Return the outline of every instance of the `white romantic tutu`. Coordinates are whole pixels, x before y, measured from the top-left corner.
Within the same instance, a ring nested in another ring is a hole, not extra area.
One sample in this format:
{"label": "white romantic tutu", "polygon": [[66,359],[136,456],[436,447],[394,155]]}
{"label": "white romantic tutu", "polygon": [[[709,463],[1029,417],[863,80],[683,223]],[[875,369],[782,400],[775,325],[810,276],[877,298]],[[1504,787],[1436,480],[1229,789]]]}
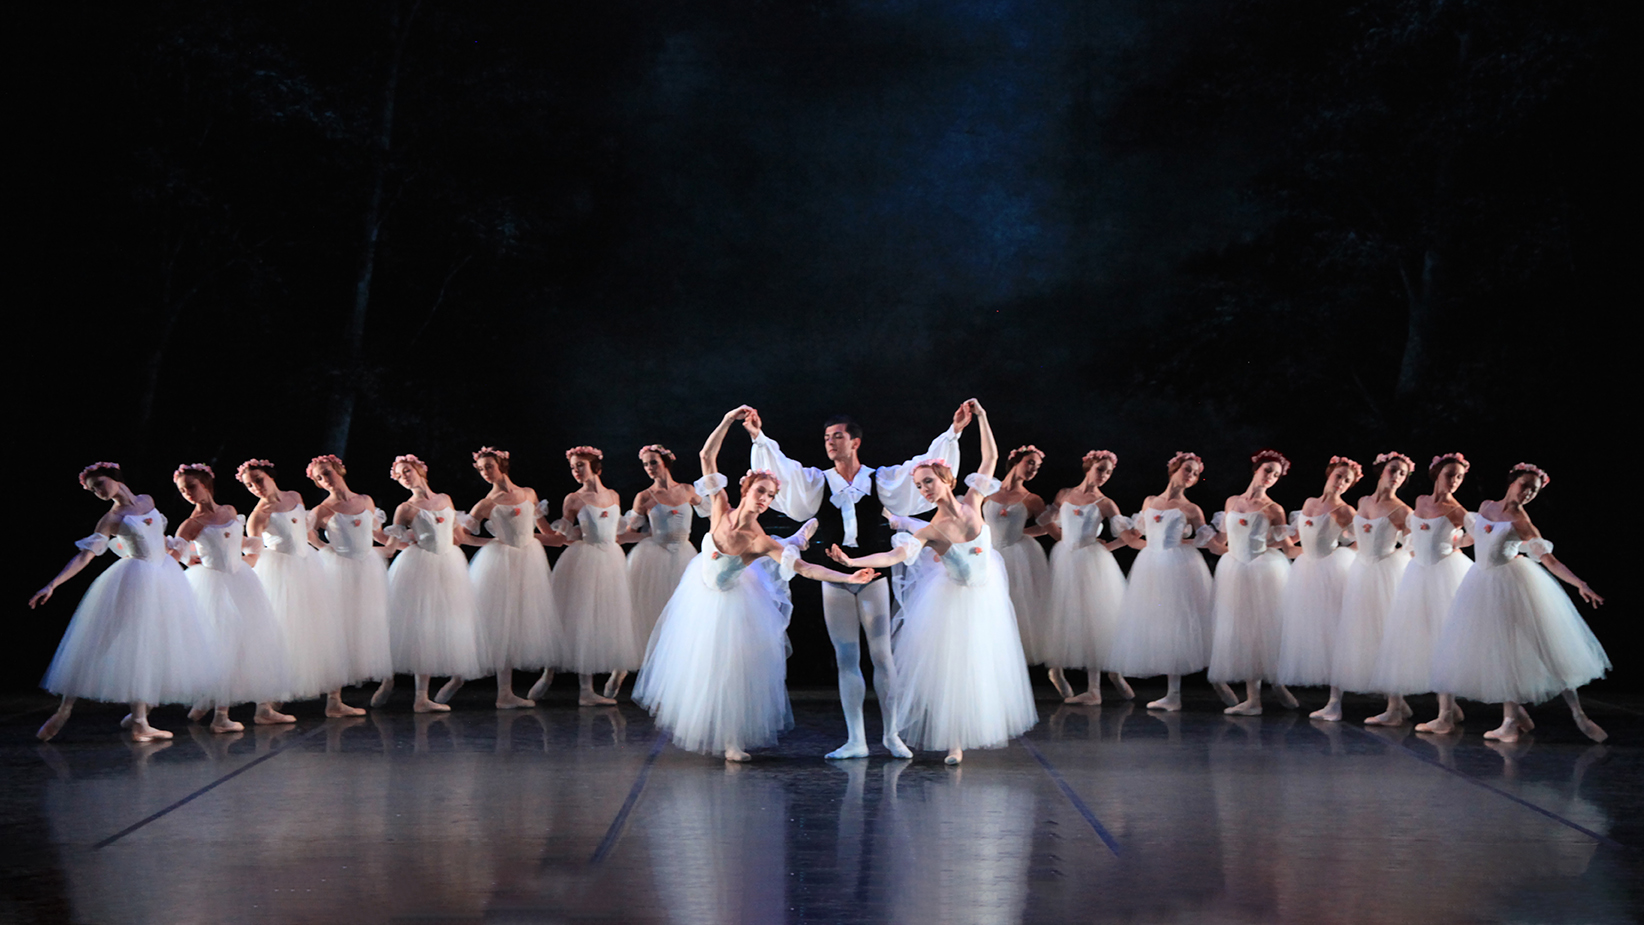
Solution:
{"label": "white romantic tutu", "polygon": [[565,629],[565,647],[558,667],[581,674],[638,669],[643,661],[645,641],[639,638],[634,626],[631,594],[626,559],[620,546],[613,543],[573,542],[555,565],[553,581],[555,601]]}
{"label": "white romantic tutu", "polygon": [[1116,558],[1099,541],[1079,548],[1065,539],[1054,546],[1049,558],[1050,591],[1040,651],[1045,664],[1061,668],[1081,668],[1093,672],[1112,668],[1112,652],[1126,586],[1125,578]]}
{"label": "white romantic tutu", "polygon": [[[940,569],[928,568],[903,604],[892,647],[898,671],[896,726],[909,746],[917,749],[996,748],[1035,725],[1038,719],[1001,558],[991,547],[985,526],[982,537],[951,547]],[[989,557],[983,575],[967,563],[976,583],[965,584],[953,577],[953,559],[972,555]]]}
{"label": "white romantic tutu", "polygon": [[258,558],[255,570],[284,629],[288,647],[293,700],[322,695],[352,682],[347,661],[346,635],[318,555],[290,555],[266,548]]}
{"label": "white romantic tutu", "polygon": [[186,579],[193,591],[197,610],[214,628],[225,673],[221,685],[207,696],[220,707],[247,702],[282,701],[294,696],[286,635],[274,612],[259,578],[248,565],[229,572],[200,565],[187,569]]}
{"label": "white romantic tutu", "polygon": [[1113,655],[1114,669],[1127,676],[1151,677],[1163,674],[1186,675],[1207,667],[1210,655],[1213,584],[1211,573],[1198,547],[1179,543],[1155,543],[1150,535],[1149,544],[1138,555],[1132,567],[1121,608]]}
{"label": "white romantic tutu", "polygon": [[768,746],[793,724],[785,683],[789,646],[786,634],[791,608],[777,578],[760,566],[742,567],[739,557],[723,556],[705,538],[703,551],[692,559],[664,609],[635,684],[633,699],[648,708],[679,747],[707,754],[722,753],[728,743],[744,748]]}
{"label": "white romantic tutu", "polygon": [[216,693],[222,687],[218,645],[209,623],[200,617],[181,565],[169,558],[122,558],[93,581],[75,611],[40,686],[51,693],[114,703],[190,703]]}
{"label": "white romantic tutu", "polygon": [[1373,687],[1371,678],[1381,646],[1388,614],[1403,574],[1412,559],[1407,552],[1396,551],[1378,559],[1362,553],[1356,559],[1345,583],[1332,656],[1330,683],[1345,691],[1382,693]]}
{"label": "white romantic tutu", "polygon": [[689,542],[680,542],[671,549],[661,541],[648,537],[636,543],[628,556],[628,569],[633,605],[633,620],[637,637],[647,642],[647,648],[661,616],[697,552]]}
{"label": "white romantic tutu", "polygon": [[330,584],[342,628],[346,657],[346,670],[350,683],[390,677],[394,672],[388,614],[388,566],[375,550],[354,558],[326,548],[319,557]]}
{"label": "white romantic tutu", "polygon": [[464,556],[454,545],[447,545],[432,553],[415,544],[400,551],[389,570],[389,619],[393,666],[396,672],[469,678],[484,675],[476,649],[474,596]]}
{"label": "white romantic tutu", "polygon": [[524,546],[513,546],[496,539],[480,548],[469,565],[475,596],[476,645],[481,668],[488,673],[502,671],[504,667],[537,669],[552,666],[559,661],[563,633],[554,603],[547,555],[541,544],[531,537]]}
{"label": "white romantic tutu", "polygon": [[1334,635],[1339,618],[1347,576],[1358,556],[1354,550],[1337,547],[1329,555],[1315,556],[1305,553],[1294,560],[1281,600],[1282,623],[1277,683],[1289,685],[1330,685]]}
{"label": "white romantic tutu", "polygon": [[1281,606],[1291,569],[1290,561],[1279,550],[1269,549],[1248,562],[1229,553],[1218,562],[1214,576],[1213,633],[1208,679],[1213,682],[1272,680],[1278,673],[1283,622]]}
{"label": "white romantic tutu", "polygon": [[1050,588],[1048,559],[1041,545],[1032,537],[1025,537],[996,551],[1002,560],[1026,663],[1032,665],[1046,662],[1045,652],[1047,625],[1046,605]]}
{"label": "white romantic tutu", "polygon": [[1457,592],[1435,649],[1431,682],[1432,689],[1479,701],[1536,703],[1603,676],[1611,666],[1605,651],[1556,580],[1541,565],[1520,556],[1495,567],[1476,566],[1468,571]]}
{"label": "white romantic tutu", "polygon": [[1370,680],[1371,690],[1388,694],[1405,695],[1424,693],[1433,690],[1431,676],[1434,650],[1456,593],[1472,566],[1471,561],[1458,551],[1431,563],[1414,561],[1405,569],[1390,607],[1380,649]]}

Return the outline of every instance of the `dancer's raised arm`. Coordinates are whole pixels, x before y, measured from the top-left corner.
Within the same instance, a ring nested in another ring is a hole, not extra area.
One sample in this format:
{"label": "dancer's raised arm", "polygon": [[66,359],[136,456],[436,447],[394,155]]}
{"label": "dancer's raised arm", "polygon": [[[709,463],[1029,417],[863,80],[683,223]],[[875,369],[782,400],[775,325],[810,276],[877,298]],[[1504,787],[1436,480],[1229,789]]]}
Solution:
{"label": "dancer's raised arm", "polygon": [[955,410],[951,425],[932,441],[923,455],[895,466],[880,467],[876,474],[877,491],[881,504],[891,514],[904,516],[923,513],[932,509],[934,504],[923,497],[914,485],[911,477],[914,463],[920,459],[941,458],[956,472],[960,466],[960,436],[973,417],[973,402],[965,401]]}
{"label": "dancer's raised arm", "polygon": [[708,437],[699,453],[699,460],[702,474],[706,476],[718,473],[717,458],[725,436],[732,424],[743,420],[751,415],[756,415],[756,410],[745,404],[727,412]]}
{"label": "dancer's raised arm", "polygon": [[756,409],[748,408],[747,413],[741,420],[752,441],[750,452],[750,468],[771,470],[781,479],[782,485],[770,507],[795,520],[802,521],[815,515],[823,503],[826,479],[822,471],[812,467],[805,467],[787,457],[782,451],[778,443],[764,434],[760,415]]}

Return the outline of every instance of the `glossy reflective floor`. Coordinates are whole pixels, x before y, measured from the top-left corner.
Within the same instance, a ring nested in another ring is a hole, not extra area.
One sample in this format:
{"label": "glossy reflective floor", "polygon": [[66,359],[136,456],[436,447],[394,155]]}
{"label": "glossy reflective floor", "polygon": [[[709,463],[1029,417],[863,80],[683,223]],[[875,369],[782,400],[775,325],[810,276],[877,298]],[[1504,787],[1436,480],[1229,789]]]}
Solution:
{"label": "glossy reflective floor", "polygon": [[[1500,715],[1475,705],[1465,737],[1440,738],[1313,722],[1273,706],[1260,718],[1226,718],[1200,683],[1183,714],[1156,715],[1129,703],[1073,708],[1042,700],[1040,726],[1004,750],[969,752],[961,769],[943,767],[939,755],[829,763],[819,758],[843,736],[832,692],[796,692],[796,730],[743,767],[670,748],[638,707],[577,709],[565,694],[532,712],[493,712],[488,683],[468,687],[449,716],[412,716],[403,690],[388,710],[350,721],[319,720],[315,703],[296,705],[298,725],[217,737],[185,722],[176,707],[157,712],[155,723],[178,733],[171,744],[136,746],[115,732],[120,709],[87,704],[52,745],[32,741],[48,701],[14,698],[0,721],[0,821],[4,826],[0,920],[90,922],[1094,922],[1634,922],[1644,896],[1639,855],[1644,833],[1644,698],[1604,700],[1589,711],[1613,736],[1603,747],[1583,740],[1556,704],[1536,709],[1536,737],[1507,747],[1480,738]],[[1371,699],[1348,699],[1352,718],[1377,711]],[[1163,692],[1140,684],[1139,702]]]}

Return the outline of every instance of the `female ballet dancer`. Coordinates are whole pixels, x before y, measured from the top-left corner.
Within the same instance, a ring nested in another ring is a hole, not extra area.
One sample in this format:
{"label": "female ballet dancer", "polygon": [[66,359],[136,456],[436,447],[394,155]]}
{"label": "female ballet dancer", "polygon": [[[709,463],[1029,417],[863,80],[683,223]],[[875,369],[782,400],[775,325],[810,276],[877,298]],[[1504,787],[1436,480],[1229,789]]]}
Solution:
{"label": "female ballet dancer", "polygon": [[40,686],[62,698],[60,706],[36,733],[42,741],[53,739],[67,721],[78,698],[130,703],[131,712],[121,723],[137,742],[170,739],[173,733],[153,727],[147,718],[151,704],[190,703],[221,688],[216,642],[207,623],[199,615],[181,566],[166,553],[165,520],[148,495],[134,495],[125,484],[118,463],[96,462],[80,471],[80,486],[111,505],[91,534],[75,543],[80,550],[52,580],[29,599],[31,609],[49,601],[54,590],[111,547],[121,559],[92,582],[75,611]]}
{"label": "female ballet dancer", "polygon": [[[1050,591],[1041,651],[1051,679],[1067,703],[1100,704],[1099,680],[1101,671],[1111,667],[1113,642],[1125,588],[1125,578],[1111,550],[1125,544],[1123,538],[1104,542],[1100,538],[1104,520],[1109,521],[1111,531],[1117,536],[1122,518],[1118,506],[1100,491],[1117,467],[1117,455],[1107,450],[1091,450],[1082,459],[1084,476],[1079,486],[1060,490],[1051,505],[1040,517],[1056,541],[1049,558]],[[1068,668],[1084,669],[1088,676],[1087,691],[1076,696],[1063,671]],[[1109,680],[1124,699],[1134,698],[1134,691],[1118,671],[1108,671]]]}
{"label": "female ballet dancer", "polygon": [[565,629],[564,653],[560,666],[579,675],[579,706],[614,704],[616,700],[593,691],[593,673],[638,669],[643,659],[646,640],[640,638],[634,624],[626,558],[617,541],[622,522],[620,496],[601,482],[603,452],[591,446],[577,446],[565,452],[572,474],[582,487],[564,497],[561,518],[551,525],[553,530],[571,541],[554,568],[555,601]]}
{"label": "female ballet dancer", "polygon": [[[413,712],[447,712],[451,708],[428,697],[430,676],[475,677],[481,672],[475,637],[475,600],[466,560],[456,544],[465,534],[448,495],[432,492],[427,480],[428,465],[412,454],[397,456],[391,467],[391,477],[410,492],[411,497],[396,508],[392,524],[384,533],[405,547],[389,569],[388,611],[394,671],[413,674],[415,686]],[[379,696],[392,687],[386,682]]]}
{"label": "female ballet dancer", "polygon": [[365,711],[342,702],[341,688],[351,682],[347,634],[323,566],[311,547],[320,544],[312,530],[300,494],[277,487],[274,465],[266,459],[251,459],[238,466],[236,477],[259,500],[247,519],[246,531],[250,537],[260,537],[264,548],[253,566],[285,631],[290,654],[293,699],[326,696],[326,717],[362,716]]}
{"label": "female ballet dancer", "polygon": [[[1209,664],[1213,586],[1212,576],[1199,549],[1213,540],[1215,529],[1208,525],[1200,508],[1185,498],[1185,491],[1200,480],[1204,463],[1195,453],[1177,452],[1167,464],[1169,480],[1165,493],[1146,497],[1141,513],[1123,523],[1126,542],[1141,550],[1133,564],[1121,608],[1114,650],[1114,668],[1124,675],[1137,677],[1168,676],[1167,696],[1147,704],[1148,709],[1180,711],[1180,676],[1204,669]],[[1228,707],[1238,702],[1225,683],[1212,683]]]}
{"label": "female ballet dancer", "polygon": [[[510,477],[510,453],[486,445],[472,454],[475,470],[492,488],[462,519],[468,544],[481,546],[468,567],[475,593],[476,644],[482,669],[496,671],[498,709],[535,707],[535,701],[515,695],[511,682],[514,668],[551,668],[558,658],[563,634],[553,600],[549,566],[543,545],[535,539],[538,497],[533,489],[516,485]],[[465,680],[454,676],[436,696],[437,701],[445,704]],[[481,520],[485,521],[492,537],[479,536]]]}
{"label": "female ballet dancer", "polygon": [[[757,521],[780,489],[780,480],[768,470],[751,471],[740,481],[740,500],[733,509],[726,495],[727,478],[717,471],[717,455],[728,429],[748,413],[748,405],[729,411],[710,434],[699,455],[703,474],[693,492],[709,499],[710,529],[665,606],[634,688],[634,700],[648,708],[679,747],[708,754],[723,752],[727,761],[747,761],[747,748],[768,745],[793,722],[784,680],[789,647],[786,631],[791,610],[786,591],[775,584],[797,574],[820,581],[863,584],[877,577],[872,568],[846,574],[802,561],[799,546],[768,537]],[[779,579],[754,565],[764,558],[780,563]]]}
{"label": "female ballet dancer", "polygon": [[[1389,713],[1367,719],[1366,724],[1403,723],[1392,698],[1430,691],[1433,652],[1454,595],[1471,567],[1470,559],[1459,553],[1459,548],[1472,543],[1463,533],[1469,515],[1453,495],[1464,479],[1470,465],[1461,453],[1447,453],[1433,458],[1428,471],[1435,487],[1431,494],[1419,496],[1406,522],[1410,527],[1405,544],[1413,550],[1414,558],[1405,570],[1388,614],[1386,628],[1371,679],[1371,687],[1389,694]],[[1439,692],[1439,715],[1434,721],[1416,725],[1419,732],[1451,733],[1464,717],[1452,694]]]}
{"label": "female ballet dancer", "polygon": [[[1396,547],[1406,532],[1410,508],[1395,494],[1413,470],[1413,462],[1400,452],[1379,453],[1374,462],[1377,478],[1375,490],[1360,498],[1352,527],[1357,553],[1343,588],[1341,609],[1334,634],[1331,667],[1332,702],[1311,716],[1332,722],[1342,719],[1339,691],[1374,692],[1371,678],[1381,646],[1387,617],[1402,576],[1411,559],[1409,550]],[[1389,695],[1386,713],[1370,718],[1373,725],[1400,725],[1412,714],[1402,696]]]}
{"label": "female ballet dancer", "polygon": [[[632,595],[635,633],[645,643],[648,651],[657,622],[696,551],[690,542],[692,512],[709,517],[711,509],[693,485],[675,481],[670,470],[676,454],[661,445],[651,444],[639,450],[639,459],[653,484],[636,495],[619,542],[637,542],[628,555],[628,573]],[[615,697],[628,672],[621,670],[611,673],[604,690],[605,697]]]}
{"label": "female ballet dancer", "polygon": [[185,572],[200,616],[211,624],[219,646],[222,676],[220,688],[198,702],[188,715],[197,722],[209,711],[215,713],[209,728],[216,733],[240,732],[245,727],[228,716],[232,703],[255,702],[254,724],[263,725],[293,723],[296,717],[278,711],[273,704],[290,697],[292,686],[287,639],[259,578],[254,574],[255,552],[243,562],[246,518],[232,506],[214,502],[214,472],[208,465],[196,463],[179,466],[172,477],[182,497],[195,507],[175,532],[185,548],[191,543],[199,559]]}
{"label": "female ballet dancer", "polygon": [[965,479],[970,490],[960,499],[953,494],[954,474],[942,459],[916,461],[911,475],[918,492],[936,507],[928,525],[911,534],[897,533],[892,551],[854,558],[845,555],[836,543],[827,551],[833,559],[851,567],[882,567],[912,562],[927,544],[937,556],[942,568],[920,578],[903,602],[901,625],[892,642],[900,680],[896,708],[896,730],[912,749],[947,750],[946,764],[959,765],[965,748],[996,748],[1035,725],[1037,716],[1002,559],[992,547],[991,532],[981,511],[985,499],[999,491],[1000,484],[993,476],[998,452],[985,410],[973,399],[967,402],[980,428],[982,459],[977,471]]}
{"label": "female ballet dancer", "polygon": [[[1290,544],[1283,508],[1266,493],[1289,470],[1290,461],[1276,450],[1264,449],[1251,457],[1252,478],[1244,493],[1230,497],[1214,519],[1219,536],[1210,548],[1223,556],[1214,575],[1213,636],[1208,677],[1212,682],[1245,681],[1246,700],[1223,710],[1229,715],[1259,715],[1262,711],[1260,682],[1277,677],[1282,627],[1281,604],[1291,565],[1281,548]],[[1272,682],[1284,706],[1297,707],[1297,702],[1282,683]]]}
{"label": "female ballet dancer", "polygon": [[1535,727],[1523,705],[1537,703],[1561,693],[1580,731],[1595,741],[1603,742],[1608,734],[1585,715],[1575,689],[1605,674],[1611,666],[1605,651],[1552,575],[1576,588],[1581,598],[1595,608],[1604,601],[1552,554],[1553,544],[1542,537],[1524,509],[1550,481],[1545,471],[1522,461],[1512,468],[1505,497],[1482,503],[1474,521],[1475,565],[1468,572],[1456,594],[1435,649],[1432,678],[1433,688],[1479,701],[1503,703],[1503,723],[1484,737],[1509,743]]}
{"label": "female ballet dancer", "polygon": [[983,503],[982,512],[991,532],[996,550],[1003,560],[1023,650],[1029,666],[1044,663],[1045,608],[1049,590],[1048,559],[1043,549],[1034,537],[1046,531],[1036,520],[1045,509],[1044,500],[1026,488],[1025,483],[1037,475],[1043,463],[1044,453],[1034,446],[1026,445],[1012,451],[1006,459],[1005,474],[1000,489]]}
{"label": "female ballet dancer", "polygon": [[[1301,509],[1292,514],[1288,533],[1298,544],[1284,550],[1293,560],[1291,575],[1284,590],[1281,606],[1282,624],[1277,682],[1287,686],[1311,686],[1332,685],[1331,670],[1334,637],[1347,576],[1356,557],[1351,534],[1353,508],[1341,499],[1344,492],[1362,478],[1362,467],[1352,459],[1333,455],[1327,464],[1322,495],[1308,498]],[[1328,705],[1315,715],[1340,715],[1341,689],[1331,686]]]}
{"label": "female ballet dancer", "polygon": [[352,492],[346,482],[346,468],[338,456],[330,454],[314,457],[307,466],[306,475],[328,495],[311,514],[316,537],[321,529],[325,532],[320,558],[326,572],[343,629],[348,677],[351,684],[373,679],[382,683],[370,703],[381,707],[392,687],[393,664],[387,605],[388,582],[385,556],[391,541],[383,529],[387,517],[370,496]]}

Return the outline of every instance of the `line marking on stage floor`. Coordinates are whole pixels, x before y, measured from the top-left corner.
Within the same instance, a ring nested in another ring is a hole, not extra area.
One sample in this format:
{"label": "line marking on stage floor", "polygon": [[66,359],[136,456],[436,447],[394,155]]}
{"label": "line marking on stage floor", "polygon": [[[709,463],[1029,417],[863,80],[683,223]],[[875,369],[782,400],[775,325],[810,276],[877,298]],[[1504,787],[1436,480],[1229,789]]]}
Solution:
{"label": "line marking on stage floor", "polygon": [[1042,752],[1026,737],[1017,739],[1047,773],[1053,781],[1114,855],[1118,856],[1122,854],[1121,846],[1102,824],[1092,810]]}
{"label": "line marking on stage floor", "polygon": [[666,731],[658,731],[647,756],[622,806],[589,861],[592,866],[602,863],[614,849],[627,821],[643,790],[652,769],[670,738]]}
{"label": "line marking on stage floor", "polygon": [[1631,847],[1587,828],[1573,821],[1459,770],[1446,766],[1437,760],[1422,754],[1402,743],[1393,743],[1351,725],[1344,724],[1344,728],[1366,739],[1377,742],[1504,798],[1577,831],[1607,846],[1631,852]]}
{"label": "line marking on stage floor", "polygon": [[324,722],[293,740],[276,747],[158,811],[93,845],[92,850],[100,850],[178,809],[244,772],[285,752],[328,728],[328,724]]}

